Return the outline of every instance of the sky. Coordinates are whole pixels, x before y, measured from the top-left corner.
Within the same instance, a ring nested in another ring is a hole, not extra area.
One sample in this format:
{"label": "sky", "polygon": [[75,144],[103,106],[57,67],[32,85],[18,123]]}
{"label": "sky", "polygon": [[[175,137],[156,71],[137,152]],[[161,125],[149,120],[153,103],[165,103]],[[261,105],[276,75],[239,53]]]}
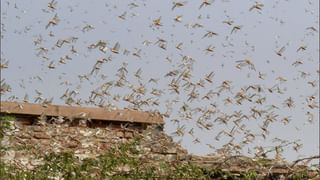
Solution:
{"label": "sky", "polygon": [[[158,111],[164,115],[166,133],[173,136],[188,152],[201,155],[220,152],[223,145],[228,144],[235,150],[240,146],[239,153],[252,156],[264,147],[264,151],[272,150],[275,146],[289,144],[283,148],[283,157],[288,161],[319,154],[319,1],[307,0],[265,1],[238,1],[224,0],[202,1],[134,1],[130,0],[116,1],[45,1],[25,0],[7,1],[3,0],[1,6],[1,88],[10,86],[10,92],[4,91],[0,100],[37,103],[53,98],[52,104],[95,107],[101,106],[110,110],[128,108],[133,108],[135,102],[135,108],[142,111]],[[251,142],[243,143],[246,138],[251,138]],[[267,155],[273,157],[274,151]],[[119,53],[112,52],[114,47]],[[61,97],[66,91],[67,97]],[[256,137],[248,136],[251,132]],[[261,112],[261,116],[253,111]],[[238,95],[245,95],[242,99]],[[178,87],[174,90],[175,83]]]}

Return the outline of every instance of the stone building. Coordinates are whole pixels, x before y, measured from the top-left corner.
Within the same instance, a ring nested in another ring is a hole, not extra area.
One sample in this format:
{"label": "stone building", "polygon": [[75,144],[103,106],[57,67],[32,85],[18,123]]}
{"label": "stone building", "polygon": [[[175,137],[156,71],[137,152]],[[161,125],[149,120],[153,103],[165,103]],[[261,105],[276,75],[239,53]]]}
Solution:
{"label": "stone building", "polygon": [[[239,177],[250,170],[256,172],[263,177],[269,177],[268,173],[279,179],[284,179],[288,173],[292,173],[289,168],[291,164],[281,161],[276,162],[272,160],[264,161],[263,166],[255,160],[242,156],[232,156],[228,157],[215,154],[204,156],[199,156],[190,154],[170,137],[163,132],[164,121],[160,115],[156,113],[131,111],[127,110],[110,111],[100,108],[74,107],[68,106],[46,105],[11,102],[1,102],[1,116],[9,115],[15,117],[15,121],[11,122],[10,129],[5,131],[1,143],[1,147],[14,147],[1,152],[1,160],[7,164],[13,165],[27,171],[32,171],[38,166],[44,163],[42,159],[34,158],[36,153],[41,152],[46,153],[53,152],[57,153],[71,151],[80,160],[88,158],[95,158],[100,155],[104,154],[112,147],[130,142],[136,136],[142,137],[141,143],[134,148],[139,151],[139,159],[148,162],[158,162],[162,161],[170,163],[177,162],[185,164],[193,164],[202,168],[216,168],[224,172],[231,172]],[[117,168],[117,172],[121,171],[130,172],[130,167],[123,165]],[[319,176],[319,171],[310,171],[310,176]],[[300,167],[297,169],[302,169],[307,167]],[[18,148],[20,147],[31,147],[29,148]]]}

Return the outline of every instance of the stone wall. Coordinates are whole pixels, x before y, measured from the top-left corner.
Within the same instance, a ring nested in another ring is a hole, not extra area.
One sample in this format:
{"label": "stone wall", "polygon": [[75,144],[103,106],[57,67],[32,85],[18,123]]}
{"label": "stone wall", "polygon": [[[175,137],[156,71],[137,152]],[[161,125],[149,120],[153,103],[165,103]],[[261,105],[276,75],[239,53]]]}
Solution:
{"label": "stone wall", "polygon": [[[164,160],[167,161],[186,160],[187,154],[186,150],[176,143],[172,141],[172,138],[163,133],[161,126],[151,126],[143,131],[132,128],[114,128],[110,127],[102,128],[93,128],[74,126],[70,126],[67,124],[46,124],[41,126],[37,125],[25,125],[18,121],[11,121],[11,129],[5,132],[1,144],[2,147],[11,147],[10,149],[2,153],[1,160],[8,164],[17,165],[17,166],[27,170],[32,170],[36,165],[41,164],[41,160],[33,159],[38,151],[46,153],[55,152],[62,152],[71,151],[75,153],[75,156],[81,159],[88,158],[94,158],[107,152],[113,146],[126,143],[131,140],[134,136],[139,136],[143,137],[140,145],[136,147],[139,151],[143,152],[142,157],[149,160],[154,161]],[[23,146],[30,147],[30,150],[18,148]]]}
{"label": "stone wall", "polygon": [[[142,160],[148,162],[157,162],[161,161],[170,162],[181,162],[185,164],[194,164],[203,168],[215,168],[227,172],[231,172],[238,176],[242,173],[246,173],[250,171],[254,171],[263,176],[268,177],[270,173],[278,177],[278,179],[291,172],[290,164],[283,161],[265,160],[263,164],[250,158],[242,156],[226,156],[213,154],[205,156],[199,156],[190,154],[178,144],[173,142],[172,138],[164,133],[161,126],[151,125],[144,130],[140,129],[130,128],[126,126],[116,127],[109,126],[102,128],[92,128],[77,126],[72,126],[69,124],[46,123],[41,125],[26,125],[21,121],[10,121],[10,129],[4,132],[4,136],[1,141],[1,147],[8,148],[4,151],[1,151],[1,160],[9,165],[13,165],[21,169],[30,171],[43,163],[43,159],[39,159],[35,158],[39,152],[46,154],[53,152],[66,152],[70,151],[81,160],[87,158],[96,158],[97,156],[106,154],[112,147],[127,143],[137,136],[141,137],[141,142],[135,148],[140,152],[138,156]],[[310,171],[312,176],[320,177],[318,171]],[[305,167],[300,167],[295,169],[297,172]]]}

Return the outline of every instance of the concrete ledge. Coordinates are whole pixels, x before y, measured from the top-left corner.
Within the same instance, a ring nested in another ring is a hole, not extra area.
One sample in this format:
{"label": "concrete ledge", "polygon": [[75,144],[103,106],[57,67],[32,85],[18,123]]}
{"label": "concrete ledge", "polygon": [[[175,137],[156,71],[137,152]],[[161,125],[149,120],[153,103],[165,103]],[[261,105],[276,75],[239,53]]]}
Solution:
{"label": "concrete ledge", "polygon": [[124,110],[110,111],[105,109],[99,108],[77,107],[68,106],[52,105],[42,106],[44,105],[38,104],[22,103],[1,101],[0,110],[1,114],[29,115],[34,116],[38,116],[44,114],[47,116],[61,116],[71,118],[89,118],[93,120],[113,121],[120,122],[126,122],[148,124],[156,124],[163,125],[164,121],[159,114],[152,114],[148,112],[143,112]]}

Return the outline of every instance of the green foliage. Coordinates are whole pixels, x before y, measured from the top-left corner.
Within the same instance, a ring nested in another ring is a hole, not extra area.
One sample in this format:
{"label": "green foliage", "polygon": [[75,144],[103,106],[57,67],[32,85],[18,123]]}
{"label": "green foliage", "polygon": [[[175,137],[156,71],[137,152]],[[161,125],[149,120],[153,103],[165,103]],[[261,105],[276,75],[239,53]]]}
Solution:
{"label": "green foliage", "polygon": [[301,171],[295,174],[293,174],[291,179],[294,180],[301,180],[308,179],[308,175],[306,170],[302,170],[304,171]]}
{"label": "green foliage", "polygon": [[15,145],[11,147],[6,148],[8,149],[12,149],[16,151],[26,150],[29,151],[33,149],[37,149],[33,146],[29,145]]}
{"label": "green foliage", "polygon": [[[100,178],[105,179],[109,177],[111,179],[166,179],[169,177],[173,179],[210,179],[209,174],[205,173],[200,167],[188,164],[184,164],[180,162],[171,163],[163,161],[155,164],[154,162],[147,162],[139,158],[139,153],[136,149],[136,147],[140,142],[140,137],[136,137],[134,140],[126,144],[122,144],[112,148],[104,155],[101,155],[96,158],[88,158],[81,160],[75,156],[73,152],[69,152],[51,153],[37,157],[38,158],[43,158],[44,164],[38,166],[32,171],[27,171],[19,169],[16,167],[8,166],[3,163],[0,163],[0,175],[1,179],[15,179],[20,180],[24,179],[28,180],[35,179],[52,179],[58,176],[68,180],[79,179],[83,179],[87,180]],[[120,171],[119,167],[127,166],[127,171]]]}
{"label": "green foliage", "polygon": [[252,171],[249,170],[246,174],[243,174],[243,179],[246,180],[254,180],[258,179],[259,176],[258,175],[256,172]]}
{"label": "green foliage", "polygon": [[0,138],[1,140],[4,136],[4,132],[9,129],[10,129],[11,124],[10,122],[15,120],[15,118],[10,116],[1,116],[0,119]]}

